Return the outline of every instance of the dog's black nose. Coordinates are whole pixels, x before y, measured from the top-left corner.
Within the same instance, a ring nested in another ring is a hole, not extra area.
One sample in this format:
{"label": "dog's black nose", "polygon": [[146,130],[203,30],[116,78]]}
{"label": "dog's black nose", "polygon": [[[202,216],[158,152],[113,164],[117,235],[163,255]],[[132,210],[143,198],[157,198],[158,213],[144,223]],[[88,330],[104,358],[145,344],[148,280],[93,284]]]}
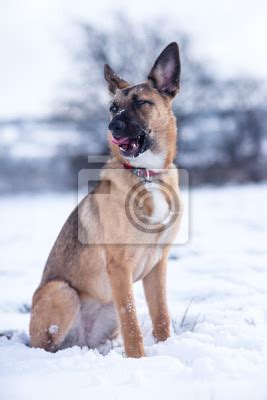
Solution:
{"label": "dog's black nose", "polygon": [[111,130],[114,137],[116,138],[121,137],[123,132],[125,128],[125,124],[122,120],[118,119],[114,119],[110,122],[109,127],[110,131]]}

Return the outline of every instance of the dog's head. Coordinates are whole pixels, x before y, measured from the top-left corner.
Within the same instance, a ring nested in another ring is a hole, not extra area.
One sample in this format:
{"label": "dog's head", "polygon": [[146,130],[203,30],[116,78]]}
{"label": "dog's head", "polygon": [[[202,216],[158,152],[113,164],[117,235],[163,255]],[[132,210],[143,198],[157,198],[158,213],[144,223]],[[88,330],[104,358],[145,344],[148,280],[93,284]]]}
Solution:
{"label": "dog's head", "polygon": [[172,101],[179,89],[180,73],[180,64],[179,51],[177,43],[170,43],[163,51],[157,59],[149,74],[146,82],[138,85],[132,86],[127,82],[119,77],[108,65],[105,65],[104,73],[112,98],[110,109],[111,119],[109,126],[109,143],[113,154],[121,161],[128,160],[132,166],[147,168],[163,168],[174,160],[176,148],[176,125],[171,106]]}

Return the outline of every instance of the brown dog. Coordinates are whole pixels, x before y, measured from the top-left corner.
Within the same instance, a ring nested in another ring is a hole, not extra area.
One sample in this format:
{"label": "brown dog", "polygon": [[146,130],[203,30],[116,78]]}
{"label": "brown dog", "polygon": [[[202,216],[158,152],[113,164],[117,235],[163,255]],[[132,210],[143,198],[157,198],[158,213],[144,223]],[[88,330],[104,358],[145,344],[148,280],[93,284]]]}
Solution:
{"label": "brown dog", "polygon": [[[109,66],[105,65],[105,77],[113,97],[110,109],[109,141],[112,157],[103,170],[101,179],[92,193],[87,196],[71,214],[62,229],[49,256],[41,282],[33,297],[30,330],[31,346],[53,351],[74,345],[96,347],[117,335],[119,325],[123,338],[126,355],[130,357],[141,357],[145,355],[142,336],[137,318],[133,293],[133,282],[142,279],[146,298],[153,325],[153,333],[157,341],[163,341],[170,336],[170,321],[166,300],[166,268],[170,244],[177,233],[180,220],[181,208],[175,209],[176,219],[167,229],[162,218],[171,209],[171,200],[167,192],[170,188],[178,195],[178,174],[172,163],[176,152],[176,123],[171,106],[172,100],[179,89],[180,65],[178,45],[173,42],[164,49],[156,61],[145,83],[132,86],[117,76]],[[144,227],[136,227],[125,211],[125,205],[130,193],[140,188],[133,203],[133,209]],[[156,191],[151,189],[154,182],[160,182],[160,189]],[[109,193],[108,200],[103,196],[97,193]],[[145,228],[155,226],[160,227],[153,230]]]}

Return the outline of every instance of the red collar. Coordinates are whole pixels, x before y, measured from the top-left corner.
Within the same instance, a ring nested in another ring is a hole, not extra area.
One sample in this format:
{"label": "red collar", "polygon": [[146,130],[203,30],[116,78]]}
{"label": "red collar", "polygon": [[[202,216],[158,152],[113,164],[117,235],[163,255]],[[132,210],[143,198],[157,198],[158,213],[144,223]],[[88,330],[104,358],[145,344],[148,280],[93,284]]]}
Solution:
{"label": "red collar", "polygon": [[151,181],[151,177],[157,176],[160,175],[161,172],[157,172],[154,170],[152,170],[144,168],[139,168],[131,166],[128,162],[124,161],[122,165],[123,165],[124,168],[130,170],[137,176],[141,178],[143,178],[147,181]]}

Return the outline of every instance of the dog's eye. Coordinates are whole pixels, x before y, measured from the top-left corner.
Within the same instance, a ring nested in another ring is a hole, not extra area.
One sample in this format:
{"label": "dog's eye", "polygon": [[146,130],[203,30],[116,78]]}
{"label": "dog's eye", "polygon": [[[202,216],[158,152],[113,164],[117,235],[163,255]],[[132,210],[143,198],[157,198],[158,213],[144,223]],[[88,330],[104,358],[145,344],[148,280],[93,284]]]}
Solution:
{"label": "dog's eye", "polygon": [[110,112],[115,113],[118,111],[118,107],[114,104],[113,103],[110,107]]}
{"label": "dog's eye", "polygon": [[137,107],[141,107],[146,104],[150,104],[151,105],[153,104],[152,101],[148,100],[136,100],[135,103]]}

